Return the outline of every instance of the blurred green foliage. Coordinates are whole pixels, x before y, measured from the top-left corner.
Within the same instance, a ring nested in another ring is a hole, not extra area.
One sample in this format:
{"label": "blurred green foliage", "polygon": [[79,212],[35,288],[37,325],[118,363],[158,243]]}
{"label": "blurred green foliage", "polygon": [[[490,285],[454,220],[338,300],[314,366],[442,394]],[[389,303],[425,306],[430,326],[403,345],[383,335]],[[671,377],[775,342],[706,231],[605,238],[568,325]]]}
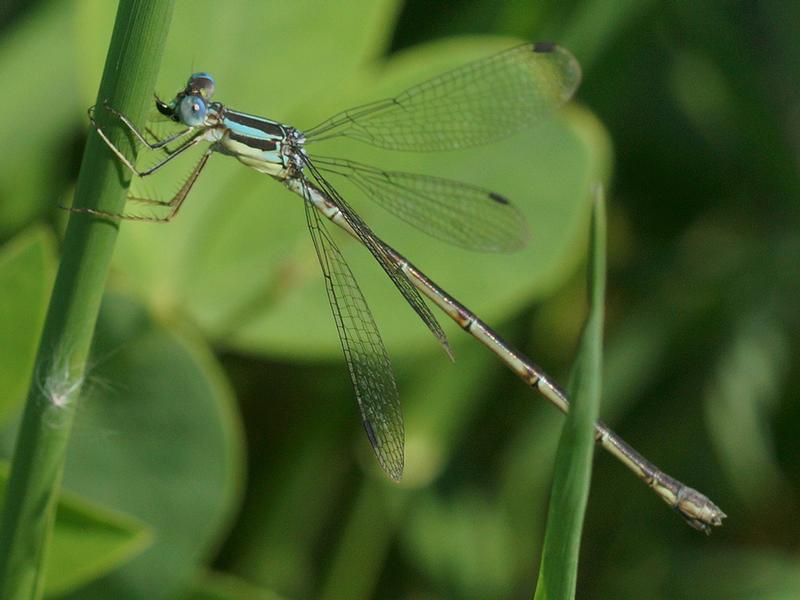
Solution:
{"label": "blurred green foliage", "polygon": [[[492,146],[446,155],[393,156],[347,145],[330,149],[373,163],[462,179],[509,195],[528,217],[534,237],[530,248],[514,256],[480,256],[431,241],[351,195],[378,232],[560,380],[564,380],[587,309],[580,261],[586,252],[591,181],[609,178],[609,270],[602,416],[651,460],[713,498],[730,516],[709,540],[687,527],[614,460],[597,455],[576,587],[580,598],[796,598],[800,592],[796,523],[800,409],[797,400],[800,160],[800,5],[778,1],[689,3],[491,0],[384,0],[221,3],[178,2],[156,92],[172,95],[193,69],[215,73],[220,101],[303,128],[349,105],[383,96],[447,68],[525,40],[555,39],[575,52],[585,70],[577,101],[558,121]],[[69,581],[73,598],[440,597],[522,597],[534,590],[555,448],[563,419],[466,336],[448,326],[458,361],[451,366],[362,249],[338,237],[373,309],[394,361],[406,417],[408,473],[400,487],[386,482],[377,471],[362,431],[299,203],[278,185],[232,161],[216,158],[175,224],[123,224],[65,478],[66,489],[80,497],[86,538],[67,558],[83,566]],[[10,447],[53,272],[53,253],[65,216],[55,206],[68,203],[88,128],[84,111],[95,95],[115,13],[112,2],[39,0],[0,9],[0,75],[6,83],[0,135],[7,146],[0,167],[0,308],[3,449]],[[126,549],[141,523],[153,532],[152,544],[133,560],[98,560],[94,536]]]}

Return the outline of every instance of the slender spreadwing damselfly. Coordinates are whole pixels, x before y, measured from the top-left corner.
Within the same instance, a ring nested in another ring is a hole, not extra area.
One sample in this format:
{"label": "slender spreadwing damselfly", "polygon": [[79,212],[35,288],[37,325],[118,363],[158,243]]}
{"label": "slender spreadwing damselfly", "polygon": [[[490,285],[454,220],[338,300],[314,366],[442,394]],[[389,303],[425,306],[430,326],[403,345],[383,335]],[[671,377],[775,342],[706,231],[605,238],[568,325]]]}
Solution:
{"label": "slender spreadwing damselfly", "polygon": [[[540,43],[518,46],[448,72],[410,88],[396,96],[341,112],[311,129],[301,130],[272,120],[234,110],[213,99],[216,81],[208,73],[195,73],[169,103],[156,98],[157,112],[181,127],[176,133],[160,136],[148,128],[141,130],[107,103],[103,107],[127,129],[144,150],[160,152],[156,163],[143,170],[113,143],[98,124],[94,107],[88,113],[96,131],[125,166],[140,178],[151,175],[196,145],[209,144],[178,191],[169,201],[131,196],[128,201],[163,208],[163,216],[120,215],[82,206],[71,210],[108,218],[168,222],[174,218],[213,152],[235,157],[244,164],[275,179],[302,198],[308,226],[324,277],[327,293],[367,437],[384,472],[395,481],[401,479],[404,461],[404,429],[398,391],[384,344],[370,310],[345,259],[324,225],[324,216],[365,246],[421,319],[450,355],[447,338],[423,297],[433,302],[462,328],[497,355],[521,379],[566,413],[570,404],[564,392],[534,363],[504,341],[499,335],[389,245],[381,241],[326,178],[327,173],[342,176],[357,186],[364,194],[405,221],[442,240],[470,249],[502,251],[518,248],[526,242],[527,228],[523,217],[504,196],[475,186],[438,177],[383,170],[348,160],[314,155],[306,148],[324,140],[344,137],[394,151],[440,151],[464,148],[498,140],[546,118],[572,97],[581,79],[580,65],[568,51],[554,44]],[[595,424],[596,441],[624,464],[696,528],[708,533],[713,525],[720,525],[725,514],[704,495],[672,478],[644,458],[601,422]]]}

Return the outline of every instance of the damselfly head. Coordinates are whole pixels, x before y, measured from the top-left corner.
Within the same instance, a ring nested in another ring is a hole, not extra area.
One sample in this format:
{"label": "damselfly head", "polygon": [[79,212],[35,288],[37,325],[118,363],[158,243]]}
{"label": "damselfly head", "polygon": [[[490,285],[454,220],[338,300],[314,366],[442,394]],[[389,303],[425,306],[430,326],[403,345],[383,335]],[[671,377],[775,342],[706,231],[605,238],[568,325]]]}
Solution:
{"label": "damselfly head", "polygon": [[190,127],[195,127],[203,125],[208,111],[208,107],[205,101],[200,96],[194,95],[186,95],[182,93],[169,103],[165,103],[156,97],[156,109],[163,115],[176,122],[182,123]]}
{"label": "damselfly head", "polygon": [[167,104],[156,97],[156,108],[163,115],[174,121],[179,122],[191,127],[196,127],[204,124],[208,109],[208,101],[212,96],[215,90],[215,83],[213,77],[207,73],[194,73],[188,80],[185,88],[177,93],[175,98]]}

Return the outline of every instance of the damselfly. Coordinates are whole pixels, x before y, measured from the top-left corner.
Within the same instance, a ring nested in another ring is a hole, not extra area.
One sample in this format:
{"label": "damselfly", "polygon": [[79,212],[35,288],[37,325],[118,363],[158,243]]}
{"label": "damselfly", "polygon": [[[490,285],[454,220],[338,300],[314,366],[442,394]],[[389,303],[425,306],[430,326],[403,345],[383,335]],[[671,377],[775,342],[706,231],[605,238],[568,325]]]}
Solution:
{"label": "damselfly", "polygon": [[[169,103],[155,99],[158,112],[182,127],[179,132],[159,138],[151,129],[139,130],[125,115],[105,106],[146,149],[165,153],[153,166],[143,170],[112,143],[96,121],[93,107],[88,113],[97,132],[124,165],[139,177],[147,177],[200,143],[209,144],[177,193],[169,200],[130,198],[138,202],[163,206],[167,212],[163,217],[114,214],[91,208],[72,209],[103,217],[151,221],[169,221],[175,216],[213,152],[230,155],[246,165],[271,176],[304,199],[306,219],[325,280],[328,297],[367,436],[383,470],[395,481],[402,477],[404,458],[404,429],[397,389],[388,356],[372,315],[350,269],[321,217],[329,219],[364,245],[447,352],[451,353],[443,330],[422,297],[427,297],[465,330],[500,357],[521,378],[566,413],[570,405],[564,392],[536,366],[388,244],[380,240],[324,176],[331,172],[349,179],[365,194],[401,218],[440,239],[471,249],[507,250],[524,245],[527,229],[523,218],[504,196],[471,185],[437,177],[382,170],[347,160],[314,156],[307,147],[324,140],[344,136],[386,149],[412,151],[436,151],[462,148],[498,140],[550,115],[573,96],[581,78],[579,64],[567,50],[554,44],[538,43],[516,47],[456,69],[408,89],[397,96],[344,111],[310,129],[300,130],[279,122],[234,110],[212,100],[216,81],[207,73],[195,73]],[[602,423],[595,424],[597,441],[684,516],[691,526],[707,532],[726,516],[706,496],[668,476],[641,456]]]}

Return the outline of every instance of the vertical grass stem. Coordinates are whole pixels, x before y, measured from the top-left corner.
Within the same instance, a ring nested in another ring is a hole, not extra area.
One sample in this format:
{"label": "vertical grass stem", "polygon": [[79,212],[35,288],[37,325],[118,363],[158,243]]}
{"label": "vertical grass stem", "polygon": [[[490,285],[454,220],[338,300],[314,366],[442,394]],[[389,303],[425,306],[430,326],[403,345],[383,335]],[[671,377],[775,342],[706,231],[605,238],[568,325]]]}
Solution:
{"label": "vertical grass stem", "polygon": [[[16,442],[11,472],[0,523],[0,598],[6,600],[39,599],[43,592],[43,570],[53,523],[67,444],[109,266],[118,231],[118,223],[82,214],[72,214],[66,230],[61,261],[37,355],[33,377]],[[151,100],[158,67],[162,55],[173,7],[172,0],[120,0],[97,100],[97,118],[114,143],[127,144],[124,133],[102,108],[104,100],[141,123]],[[75,205],[119,213],[124,205],[129,177],[95,133],[91,133],[86,146],[76,189]]]}

